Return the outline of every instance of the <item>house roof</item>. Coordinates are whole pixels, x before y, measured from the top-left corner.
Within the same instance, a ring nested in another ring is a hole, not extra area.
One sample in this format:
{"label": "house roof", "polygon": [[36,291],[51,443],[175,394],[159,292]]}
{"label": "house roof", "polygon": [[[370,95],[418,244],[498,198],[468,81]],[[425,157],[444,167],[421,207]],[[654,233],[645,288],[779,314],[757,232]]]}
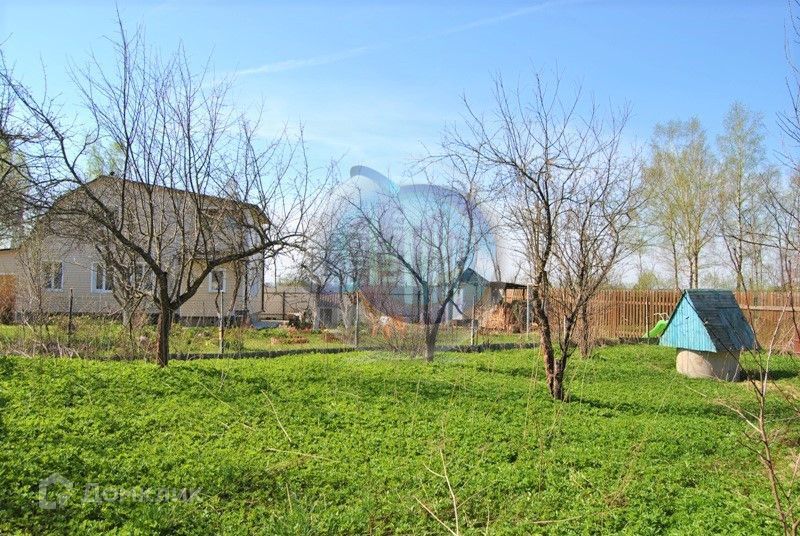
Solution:
{"label": "house roof", "polygon": [[490,288],[494,290],[504,290],[523,289],[527,289],[528,285],[510,282],[494,281],[489,283]]}
{"label": "house roof", "polygon": [[[149,185],[119,176],[102,174],[82,185],[62,193],[52,204],[51,209],[60,203],[79,192],[83,189],[102,182],[112,182],[114,181],[133,185],[135,187],[149,187],[159,190],[169,192],[175,192],[189,196],[193,196],[218,202],[229,203],[235,203],[237,208],[248,209],[253,211],[256,215],[256,219],[260,219],[262,223],[269,223],[269,219],[261,207],[249,202],[241,201],[225,197],[207,194],[197,193],[172,187],[159,185]],[[0,251],[16,251],[21,247],[18,245],[12,247],[0,248]],[[36,225],[40,225],[37,221]]]}
{"label": "house roof", "polygon": [[754,332],[744,316],[732,292],[727,290],[692,289],[685,290],[678,304],[670,317],[666,328],[660,339],[660,345],[699,351],[719,352],[752,349],[756,347]]}
{"label": "house roof", "polygon": [[[141,182],[114,175],[100,175],[85,184],[86,187],[97,182],[106,181],[114,181],[123,182],[140,187],[150,187],[160,191],[173,192],[189,196],[195,195],[201,198],[221,202],[230,203],[234,203],[239,206],[250,208],[266,218],[261,208],[251,202],[240,201],[227,197],[195,192],[169,186],[161,185],[151,185]],[[64,194],[66,195],[78,191],[79,187]]]}
{"label": "house roof", "polygon": [[486,284],[487,282],[486,278],[485,278],[471,268],[466,268],[462,273],[458,280],[461,285],[474,285],[481,286]]}

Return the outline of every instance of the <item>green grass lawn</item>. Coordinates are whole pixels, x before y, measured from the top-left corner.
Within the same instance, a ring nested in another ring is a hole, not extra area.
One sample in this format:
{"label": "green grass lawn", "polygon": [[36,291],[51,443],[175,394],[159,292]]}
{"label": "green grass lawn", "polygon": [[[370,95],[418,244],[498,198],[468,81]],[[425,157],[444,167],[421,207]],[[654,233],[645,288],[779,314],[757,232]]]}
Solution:
{"label": "green grass lawn", "polygon": [[[73,335],[68,337],[66,317],[56,317],[48,326],[0,325],[0,353],[23,355],[54,353],[53,346],[57,344],[62,350],[68,348],[71,355],[101,359],[121,356],[145,358],[150,352],[146,346],[152,346],[156,338],[155,327],[150,324],[139,328],[132,340],[119,322],[109,319],[86,317],[75,317]],[[321,331],[293,331],[282,328],[256,330],[252,328],[228,328],[225,337],[225,350],[226,354],[293,349],[332,348],[353,347],[351,339],[341,335],[340,330],[330,330],[335,339],[325,339]],[[217,327],[187,327],[177,324],[173,327],[170,339],[170,349],[172,353],[189,354],[217,353],[219,348],[219,332]],[[536,334],[482,332],[477,334],[476,343],[523,343],[536,341]],[[468,327],[441,326],[437,345],[442,346],[465,345],[470,344],[470,331]],[[382,335],[372,336],[367,326],[362,326],[360,333],[360,347],[390,347]]]}
{"label": "green grass lawn", "polygon": [[[433,365],[380,352],[296,356],[267,360],[211,360],[173,363],[164,370],[143,362],[106,362],[72,359],[0,357],[0,533],[245,534],[445,534],[434,514],[455,531],[455,513],[447,483],[441,476],[446,470],[458,508],[458,526],[464,534],[599,533],[658,534],[747,534],[778,533],[771,515],[769,492],[757,461],[742,443],[745,425],[715,401],[750,404],[747,385],[684,379],[674,372],[674,351],[655,346],[603,348],[595,359],[571,362],[567,403],[552,402],[546,394],[541,363],[531,350],[462,355],[441,353]],[[94,482],[112,500],[116,489],[201,488],[195,502],[118,500],[82,502],[85,486]],[[63,507],[46,511],[39,507],[38,481],[55,472],[74,482]],[[785,389],[797,389],[798,366],[789,358],[780,358],[773,369]],[[773,409],[780,418],[787,409],[779,404]]]}

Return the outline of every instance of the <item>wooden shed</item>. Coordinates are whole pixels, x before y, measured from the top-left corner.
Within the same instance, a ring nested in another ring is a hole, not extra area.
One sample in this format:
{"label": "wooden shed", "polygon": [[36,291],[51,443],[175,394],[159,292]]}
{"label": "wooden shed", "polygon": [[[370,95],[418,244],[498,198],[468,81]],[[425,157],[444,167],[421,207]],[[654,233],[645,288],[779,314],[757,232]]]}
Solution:
{"label": "wooden shed", "polygon": [[739,363],[740,351],[755,349],[756,343],[753,330],[745,318],[732,292],[724,290],[693,289],[684,291],[678,304],[674,310],[660,339],[660,345],[677,348],[676,369],[681,373],[690,377],[716,378],[731,381],[739,379],[741,373]]}

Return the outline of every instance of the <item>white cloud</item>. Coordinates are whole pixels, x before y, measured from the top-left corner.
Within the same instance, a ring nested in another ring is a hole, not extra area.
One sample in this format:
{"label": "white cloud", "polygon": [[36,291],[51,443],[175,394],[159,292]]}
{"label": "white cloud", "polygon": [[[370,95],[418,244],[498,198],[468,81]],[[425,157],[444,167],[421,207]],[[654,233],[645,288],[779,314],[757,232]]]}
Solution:
{"label": "white cloud", "polygon": [[468,22],[464,24],[452,27],[434,35],[431,37],[441,37],[455,34],[467,31],[472,29],[496,24],[550,8],[563,5],[578,3],[582,3],[590,0],[553,0],[531,5],[509,12]]}
{"label": "white cloud", "polygon": [[325,54],[303,58],[291,59],[268,63],[261,66],[239,70],[235,74],[239,76],[244,76],[282,72],[311,67],[333,64],[384,48],[457,34],[481,27],[493,25],[553,7],[567,4],[582,3],[591,0],[552,0],[538,3],[494,16],[481,18],[428,35],[410,37],[406,39],[376,45],[356,47],[331,54]]}
{"label": "white cloud", "polygon": [[236,74],[242,76],[273,73],[287,71],[304,68],[331,64],[362,55],[377,47],[363,46],[345,50],[334,54],[328,54],[304,58],[292,59],[268,63],[257,67],[239,70]]}

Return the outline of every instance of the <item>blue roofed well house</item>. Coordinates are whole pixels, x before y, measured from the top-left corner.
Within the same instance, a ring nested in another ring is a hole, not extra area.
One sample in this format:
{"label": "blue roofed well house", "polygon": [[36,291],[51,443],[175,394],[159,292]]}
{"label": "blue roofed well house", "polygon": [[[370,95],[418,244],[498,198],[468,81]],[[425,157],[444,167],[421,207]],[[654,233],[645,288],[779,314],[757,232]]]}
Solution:
{"label": "blue roofed well house", "polygon": [[732,381],[739,379],[741,375],[739,358],[742,351],[755,349],[757,345],[754,333],[739,306],[732,292],[727,290],[692,289],[685,291],[670,318],[666,328],[660,339],[660,345],[676,348],[678,352],[676,362],[677,371],[689,377],[704,378],[714,378]]}

